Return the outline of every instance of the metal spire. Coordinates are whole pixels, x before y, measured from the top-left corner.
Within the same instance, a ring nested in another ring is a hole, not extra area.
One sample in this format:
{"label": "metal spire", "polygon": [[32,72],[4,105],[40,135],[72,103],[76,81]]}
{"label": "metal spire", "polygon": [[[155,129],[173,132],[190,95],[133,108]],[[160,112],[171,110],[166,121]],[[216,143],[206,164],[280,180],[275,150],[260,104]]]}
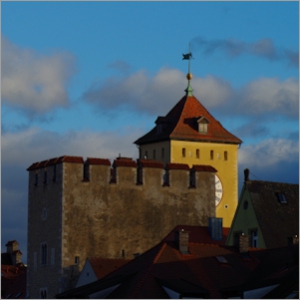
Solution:
{"label": "metal spire", "polygon": [[188,80],[188,85],[186,91],[185,89],[187,96],[192,96],[193,94],[192,95],[193,90],[190,84],[190,80],[191,80],[193,76],[192,75],[190,72],[190,63],[191,57],[192,59],[192,53],[190,51],[190,42],[189,45],[189,53],[185,54],[183,54],[183,60],[187,60],[189,61],[188,64],[188,73],[186,77]]}

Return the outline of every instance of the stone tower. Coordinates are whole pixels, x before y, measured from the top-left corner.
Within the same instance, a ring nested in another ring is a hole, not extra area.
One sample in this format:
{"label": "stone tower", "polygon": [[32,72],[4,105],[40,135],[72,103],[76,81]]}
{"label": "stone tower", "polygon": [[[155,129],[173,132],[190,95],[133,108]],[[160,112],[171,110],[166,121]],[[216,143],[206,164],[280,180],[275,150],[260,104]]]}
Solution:
{"label": "stone tower", "polygon": [[162,162],[140,159],[136,161],[129,158],[117,158],[112,165],[108,159],[87,158],[85,162],[82,157],[64,156],[32,164],[28,169],[29,175],[28,226],[28,290],[30,298],[53,298],[58,294],[73,287],[87,257],[96,256],[111,258],[133,258],[133,253],[142,253],[158,243],[176,226],[180,224],[184,225],[207,226],[209,217],[215,217],[215,177],[216,169],[210,166],[197,165],[190,168],[188,164],[167,163],[165,167]]}

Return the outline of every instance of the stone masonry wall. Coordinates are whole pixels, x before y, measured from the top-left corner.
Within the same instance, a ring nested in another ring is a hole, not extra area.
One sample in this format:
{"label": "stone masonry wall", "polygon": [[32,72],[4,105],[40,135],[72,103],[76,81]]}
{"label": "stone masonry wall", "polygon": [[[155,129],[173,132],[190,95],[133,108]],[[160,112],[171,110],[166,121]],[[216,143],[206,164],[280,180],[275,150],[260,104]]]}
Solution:
{"label": "stone masonry wall", "polygon": [[[75,280],[87,257],[96,256],[111,258],[133,258],[133,254],[144,252],[158,243],[177,225],[185,225],[207,226],[209,217],[215,217],[214,180],[214,169],[199,168],[193,173],[195,177],[193,186],[189,185],[191,171],[187,165],[169,164],[165,169],[162,163],[140,160],[136,162],[130,159],[116,159],[112,167],[107,159],[88,159],[85,163],[81,157],[74,159],[59,159],[56,168],[62,178],[58,182],[49,184],[46,188],[42,185],[34,186],[35,175],[38,171],[41,178],[43,171],[38,165],[30,167],[29,194],[29,218],[28,235],[29,239],[28,254],[30,268],[29,285],[35,281],[36,290],[30,289],[30,297],[36,297],[40,287],[48,283],[49,297],[73,287]],[[40,248],[40,242],[47,241],[50,261],[50,248],[55,247],[55,266],[40,266],[38,259],[38,275],[32,275],[32,268],[33,252]],[[48,210],[48,216],[46,221],[41,218],[42,210],[46,206]],[[79,263],[75,266],[75,257],[79,258]],[[69,283],[72,277],[74,282]],[[51,170],[51,165],[46,168]]]}

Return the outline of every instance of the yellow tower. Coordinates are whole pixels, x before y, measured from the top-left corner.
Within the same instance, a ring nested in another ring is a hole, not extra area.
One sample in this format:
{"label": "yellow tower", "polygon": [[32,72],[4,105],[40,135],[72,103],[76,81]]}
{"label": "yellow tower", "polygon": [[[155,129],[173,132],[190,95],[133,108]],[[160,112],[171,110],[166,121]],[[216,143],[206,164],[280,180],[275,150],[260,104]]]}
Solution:
{"label": "yellow tower", "polygon": [[134,142],[139,146],[139,154],[140,158],[145,158],[161,161],[165,164],[169,162],[187,164],[191,167],[194,165],[209,165],[215,168],[217,171],[215,179],[215,194],[216,216],[223,219],[223,227],[230,227],[238,202],[238,149],[242,141],[238,138],[226,130],[206,109],[192,94],[193,90],[190,84],[193,75],[189,72],[187,75],[188,83],[186,94],[170,111],[165,117],[158,117],[155,122],[156,126],[149,132]]}

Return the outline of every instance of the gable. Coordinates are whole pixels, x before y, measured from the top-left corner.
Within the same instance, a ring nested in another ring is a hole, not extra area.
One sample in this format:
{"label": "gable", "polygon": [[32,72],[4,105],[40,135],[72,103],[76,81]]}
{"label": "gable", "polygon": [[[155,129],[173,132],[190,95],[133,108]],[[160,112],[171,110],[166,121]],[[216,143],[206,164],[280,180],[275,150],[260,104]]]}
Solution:
{"label": "gable", "polygon": [[241,192],[237,208],[226,243],[226,245],[234,245],[234,237],[235,233],[242,232],[246,235],[249,235],[249,230],[254,229],[258,229],[258,234],[259,248],[265,248],[266,246],[260,228],[258,220],[256,214],[249,191],[245,185],[244,185]]}

